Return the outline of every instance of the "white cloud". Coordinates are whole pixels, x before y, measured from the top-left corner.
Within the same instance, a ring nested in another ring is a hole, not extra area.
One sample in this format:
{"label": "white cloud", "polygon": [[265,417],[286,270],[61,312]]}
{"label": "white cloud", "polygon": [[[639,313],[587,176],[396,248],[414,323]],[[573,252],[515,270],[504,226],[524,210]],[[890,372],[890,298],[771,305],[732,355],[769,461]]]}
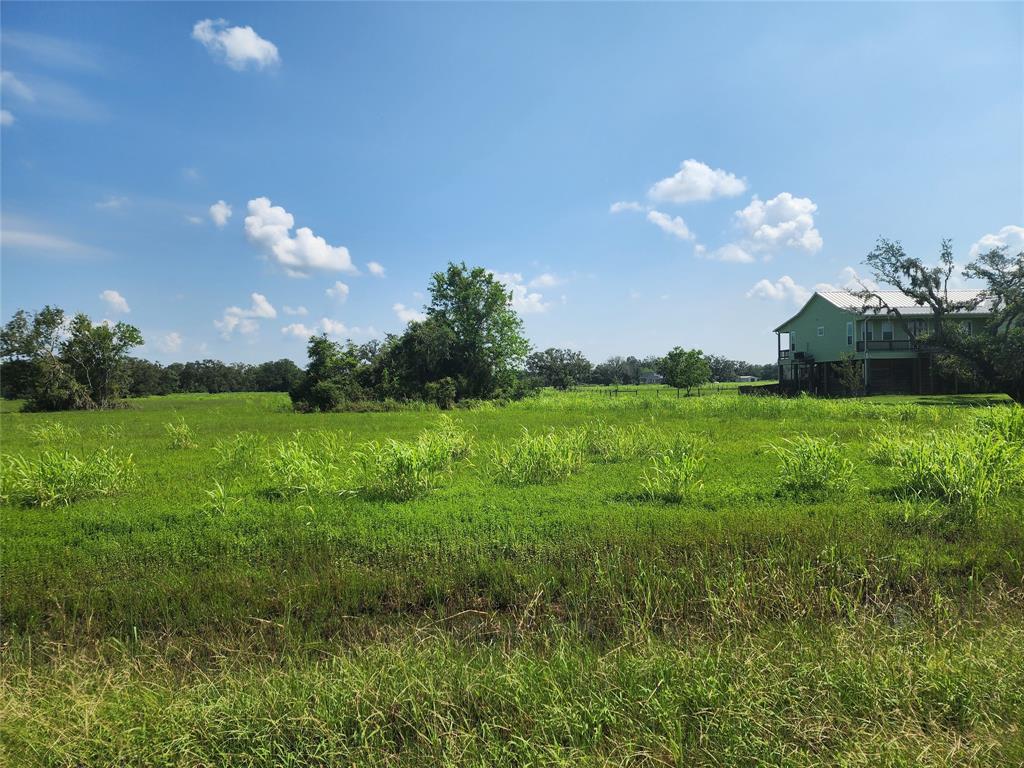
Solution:
{"label": "white cloud", "polygon": [[697,255],[713,260],[732,263],[751,263],[756,260],[745,248],[736,243],[729,243],[715,250],[708,254],[704,248]]}
{"label": "white cloud", "polygon": [[192,32],[192,38],[200,42],[216,58],[221,58],[233,70],[241,71],[252,65],[259,70],[281,63],[277,47],[271,42],[261,37],[250,27],[229,27],[224,19],[205,19],[195,23]]}
{"label": "white cloud", "polygon": [[129,202],[129,198],[122,196],[115,196],[111,195],[102,201],[96,203],[95,208],[102,210],[116,210],[121,208]]}
{"label": "white cloud", "polygon": [[0,230],[0,245],[7,249],[23,249],[40,251],[52,254],[60,253],[70,256],[80,256],[101,255],[105,252],[98,248],[45,232],[38,231],[36,223],[5,215]]}
{"label": "white cloud", "polygon": [[256,332],[259,327],[256,319],[272,319],[277,317],[277,312],[264,295],[254,291],[250,296],[251,300],[251,307],[245,310],[234,305],[225,309],[221,320],[214,320],[214,326],[221,330],[222,338],[229,339],[236,330],[241,334],[248,335]]}
{"label": "white cloud", "polygon": [[677,173],[655,183],[647,193],[652,200],[682,203],[697,201],[707,201],[722,197],[732,197],[743,193],[748,188],[745,180],[721,169],[714,169],[702,162],[690,158],[682,163]]}
{"label": "white cloud", "polygon": [[217,227],[222,228],[226,225],[232,214],[232,207],[223,200],[219,200],[209,207],[209,215],[211,219]]}
{"label": "white cloud", "polygon": [[558,286],[565,282],[565,279],[558,276],[553,273],[545,272],[530,280],[527,286],[533,288],[546,288]]}
{"label": "white cloud", "polygon": [[191,224],[196,225],[202,224],[203,220],[202,217],[189,215],[185,217],[187,222]]}
{"label": "white cloud", "polygon": [[187,167],[182,169],[182,174],[183,178],[189,181],[199,181],[202,177],[200,171],[194,167]]}
{"label": "white cloud", "polygon": [[401,303],[395,303],[392,308],[399,320],[405,323],[414,321],[421,322],[426,319],[426,314],[408,307]]}
{"label": "white cloud", "polygon": [[828,283],[819,283],[815,285],[815,291],[835,291],[839,290],[856,291],[865,289],[872,290],[878,290],[879,286],[875,281],[868,277],[862,276],[852,267],[846,266],[840,271],[836,284]]}
{"label": "white cloud", "polygon": [[773,283],[767,279],[762,279],[751,288],[746,294],[747,298],[758,298],[776,301],[790,301],[798,305],[805,303],[811,297],[811,291],[799,285],[790,276],[783,276]]}
{"label": "white cloud", "polygon": [[117,290],[108,289],[103,291],[99,294],[99,298],[106,304],[108,309],[112,312],[121,313],[130,313],[130,308],[125,298]]}
{"label": "white cloud", "polygon": [[323,331],[325,333],[330,336],[340,337],[347,334],[349,330],[343,322],[330,319],[325,317],[326,318],[321,318],[320,327]]}
{"label": "white cloud", "polygon": [[618,201],[610,205],[609,212],[613,214],[629,211],[639,212],[644,210],[644,206],[638,202],[632,201]]}
{"label": "white cloud", "polygon": [[340,281],[336,281],[333,286],[327,288],[325,292],[328,297],[342,303],[346,300],[350,292],[349,286]]}
{"label": "white cloud", "polygon": [[308,311],[306,307],[302,306],[292,307],[286,305],[282,307],[284,314],[294,316],[304,316],[308,315]]}
{"label": "white cloud", "polygon": [[824,246],[821,235],[814,225],[813,215],[818,206],[808,198],[798,198],[787,192],[783,192],[765,203],[755,196],[749,205],[736,213],[737,222],[749,237],[749,246],[756,249],[774,250],[781,247],[795,247],[814,254]]}
{"label": "white cloud", "polygon": [[316,334],[316,328],[311,328],[301,323],[292,323],[281,328],[281,332],[286,335],[289,335],[298,338],[306,339]]}
{"label": "white cloud", "polygon": [[385,273],[385,268],[379,263],[375,261],[371,261],[367,263],[367,269],[371,275],[378,277],[384,277]]}
{"label": "white cloud", "polygon": [[660,211],[652,210],[647,214],[647,220],[654,224],[664,231],[682,240],[691,240],[695,237],[690,231],[684,220],[680,216],[672,217]]}
{"label": "white cloud", "polygon": [[1024,227],[1013,225],[1008,225],[1001,228],[998,233],[985,235],[971,247],[969,256],[973,259],[995,248],[1005,247],[1009,256],[1015,256],[1024,250]]}
{"label": "white cloud", "polygon": [[537,292],[531,292],[523,277],[520,273],[500,273],[492,272],[495,279],[504,285],[512,293],[511,305],[519,314],[536,314],[546,312],[553,303],[545,302],[542,294]]}
{"label": "white cloud", "polygon": [[156,343],[157,348],[162,352],[169,354],[176,353],[182,347],[183,338],[179,332],[171,332],[159,338]]}
{"label": "white cloud", "polygon": [[13,114],[9,111],[3,108],[0,112],[0,126],[9,126],[14,124],[15,118]]}
{"label": "white cloud", "polygon": [[245,218],[245,231],[251,241],[263,247],[269,256],[282,265],[291,277],[306,277],[311,270],[355,272],[348,249],[343,246],[330,246],[323,237],[315,235],[307,226],[298,228],[293,237],[289,231],[294,227],[294,217],[281,206],[273,206],[267,197],[259,197],[248,202],[249,215]]}
{"label": "white cloud", "polygon": [[12,95],[22,100],[30,102],[35,101],[35,94],[32,89],[16,77],[14,73],[8,70],[0,70],[0,90],[5,96]]}

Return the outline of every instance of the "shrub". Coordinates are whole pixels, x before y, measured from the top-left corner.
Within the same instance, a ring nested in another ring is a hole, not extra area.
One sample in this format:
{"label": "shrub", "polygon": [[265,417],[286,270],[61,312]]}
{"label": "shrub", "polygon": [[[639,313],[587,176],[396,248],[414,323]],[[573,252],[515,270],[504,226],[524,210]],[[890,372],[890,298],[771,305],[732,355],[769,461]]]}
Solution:
{"label": "shrub", "polygon": [[516,440],[493,445],[490,454],[490,473],[497,482],[509,485],[526,485],[563,480],[582,468],[586,451],[586,435],[583,429],[553,431],[540,435],[532,435],[523,427],[523,434]]}
{"label": "shrub", "polygon": [[839,444],[833,440],[802,435],[792,439],[784,440],[786,446],[771,446],[780,460],[779,488],[782,493],[801,495],[838,492],[845,489],[853,478],[853,463],[842,456]]}
{"label": "shrub", "polygon": [[81,458],[67,451],[48,450],[33,459],[20,456],[4,456],[0,465],[0,497],[6,503],[44,507],[69,504],[78,500],[98,496],[107,496],[122,491],[135,482],[137,474],[132,455],[124,456],[116,454],[112,447]]}
{"label": "shrub", "polygon": [[411,444],[388,439],[382,442],[372,441],[365,444],[353,456],[359,472],[358,486],[360,494],[371,499],[402,501],[426,494],[435,487],[441,461],[436,453],[432,455],[427,444]]}
{"label": "shrub", "polygon": [[278,444],[272,454],[264,463],[269,485],[267,490],[270,495],[280,498],[286,498],[302,494],[320,494],[345,493],[345,479],[336,464],[299,442],[294,440]]}
{"label": "shrub", "polygon": [[182,417],[177,423],[169,422],[165,424],[165,431],[169,440],[170,447],[174,449],[190,449],[196,447],[195,436],[193,431],[184,420]]}
{"label": "shrub", "polygon": [[907,500],[923,498],[941,501],[948,506],[945,522],[963,527],[972,526],[989,503],[1012,487],[1021,483],[1024,472],[1021,448],[992,435],[970,431],[932,434],[929,439],[909,445],[896,466],[900,497]]}
{"label": "shrub", "polygon": [[427,383],[425,386],[425,399],[429,402],[436,404],[439,409],[448,410],[454,407],[456,398],[456,384],[454,380],[448,376],[437,381]]}
{"label": "shrub", "polygon": [[641,480],[644,496],[653,501],[677,503],[697,495],[704,489],[703,477],[706,467],[706,459],[702,449],[695,441],[687,441],[679,436],[671,447],[653,457],[647,470],[643,473]]}

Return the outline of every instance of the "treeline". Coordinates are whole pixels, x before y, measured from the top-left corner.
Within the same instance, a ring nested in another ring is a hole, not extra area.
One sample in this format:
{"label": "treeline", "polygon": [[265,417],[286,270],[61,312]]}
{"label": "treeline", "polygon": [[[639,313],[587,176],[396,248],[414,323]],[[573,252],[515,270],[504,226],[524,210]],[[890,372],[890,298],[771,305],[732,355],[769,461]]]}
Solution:
{"label": "treeline", "polygon": [[[120,363],[115,385],[117,396],[139,397],[180,393],[289,392],[303,376],[303,370],[290,359],[285,359],[257,364],[227,363],[211,359],[165,365],[139,358],[127,357]],[[6,399],[31,399],[33,395],[33,366],[28,360],[8,360],[0,364],[0,396]]]}
{"label": "treeline", "polygon": [[[526,360],[526,372],[537,385],[564,389],[582,384],[609,385],[635,385],[657,381],[665,381],[671,375],[672,363],[668,356],[627,357],[613,356],[604,362],[594,365],[579,351],[552,348],[532,353]],[[778,367],[774,364],[756,364],[700,353],[708,368],[699,375],[707,374],[705,381],[720,382],[735,381],[738,376],[752,376],[758,379],[776,379]]]}

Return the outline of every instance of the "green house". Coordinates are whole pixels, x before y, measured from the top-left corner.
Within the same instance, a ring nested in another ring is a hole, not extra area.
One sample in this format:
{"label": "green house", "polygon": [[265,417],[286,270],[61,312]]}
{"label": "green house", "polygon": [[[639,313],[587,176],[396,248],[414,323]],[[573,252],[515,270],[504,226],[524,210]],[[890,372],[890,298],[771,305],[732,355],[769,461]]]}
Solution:
{"label": "green house", "polygon": [[[851,358],[857,362],[863,390],[870,393],[908,393],[927,394],[959,391],[958,382],[941,378],[933,365],[934,349],[916,339],[934,331],[931,310],[898,291],[877,291],[888,306],[899,311],[899,316],[891,315],[877,300],[867,302],[878,306],[865,306],[865,300],[848,290],[816,292],[794,316],[776,328],[780,387],[793,391],[805,391],[822,394],[838,394],[842,390],[835,365]],[[990,315],[984,301],[975,310],[958,312],[955,316],[966,332],[971,333],[976,325]],[[949,290],[949,300],[969,301],[979,299],[979,290]]]}

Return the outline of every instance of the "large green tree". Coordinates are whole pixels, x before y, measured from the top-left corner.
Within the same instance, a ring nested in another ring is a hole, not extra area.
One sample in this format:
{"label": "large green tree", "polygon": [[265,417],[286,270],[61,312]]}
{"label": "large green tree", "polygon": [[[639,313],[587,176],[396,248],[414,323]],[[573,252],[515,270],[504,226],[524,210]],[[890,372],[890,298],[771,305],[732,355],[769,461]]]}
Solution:
{"label": "large green tree", "polygon": [[68,322],[63,309],[47,306],[33,315],[20,309],[0,332],[0,356],[6,361],[21,361],[29,366],[29,389],[26,407],[35,410],[59,410],[105,408],[128,393],[127,361],[130,350],[142,344],[143,339],[138,329],[124,322],[94,324],[85,314],[77,314]]}
{"label": "large green tree", "polygon": [[450,263],[445,271],[432,275],[430,290],[431,301],[427,308],[427,323],[436,324],[439,336],[448,344],[446,368],[452,372],[457,385],[458,397],[492,398],[500,389],[513,385],[515,372],[529,351],[530,344],[523,335],[522,321],[511,305],[512,295],[508,288],[496,279],[492,273],[481,267],[468,268],[465,263],[458,264]]}
{"label": "large green tree", "polygon": [[550,348],[530,354],[526,360],[526,369],[529,374],[539,379],[542,385],[564,390],[587,380],[592,370],[592,365],[581,352],[565,349]]}

